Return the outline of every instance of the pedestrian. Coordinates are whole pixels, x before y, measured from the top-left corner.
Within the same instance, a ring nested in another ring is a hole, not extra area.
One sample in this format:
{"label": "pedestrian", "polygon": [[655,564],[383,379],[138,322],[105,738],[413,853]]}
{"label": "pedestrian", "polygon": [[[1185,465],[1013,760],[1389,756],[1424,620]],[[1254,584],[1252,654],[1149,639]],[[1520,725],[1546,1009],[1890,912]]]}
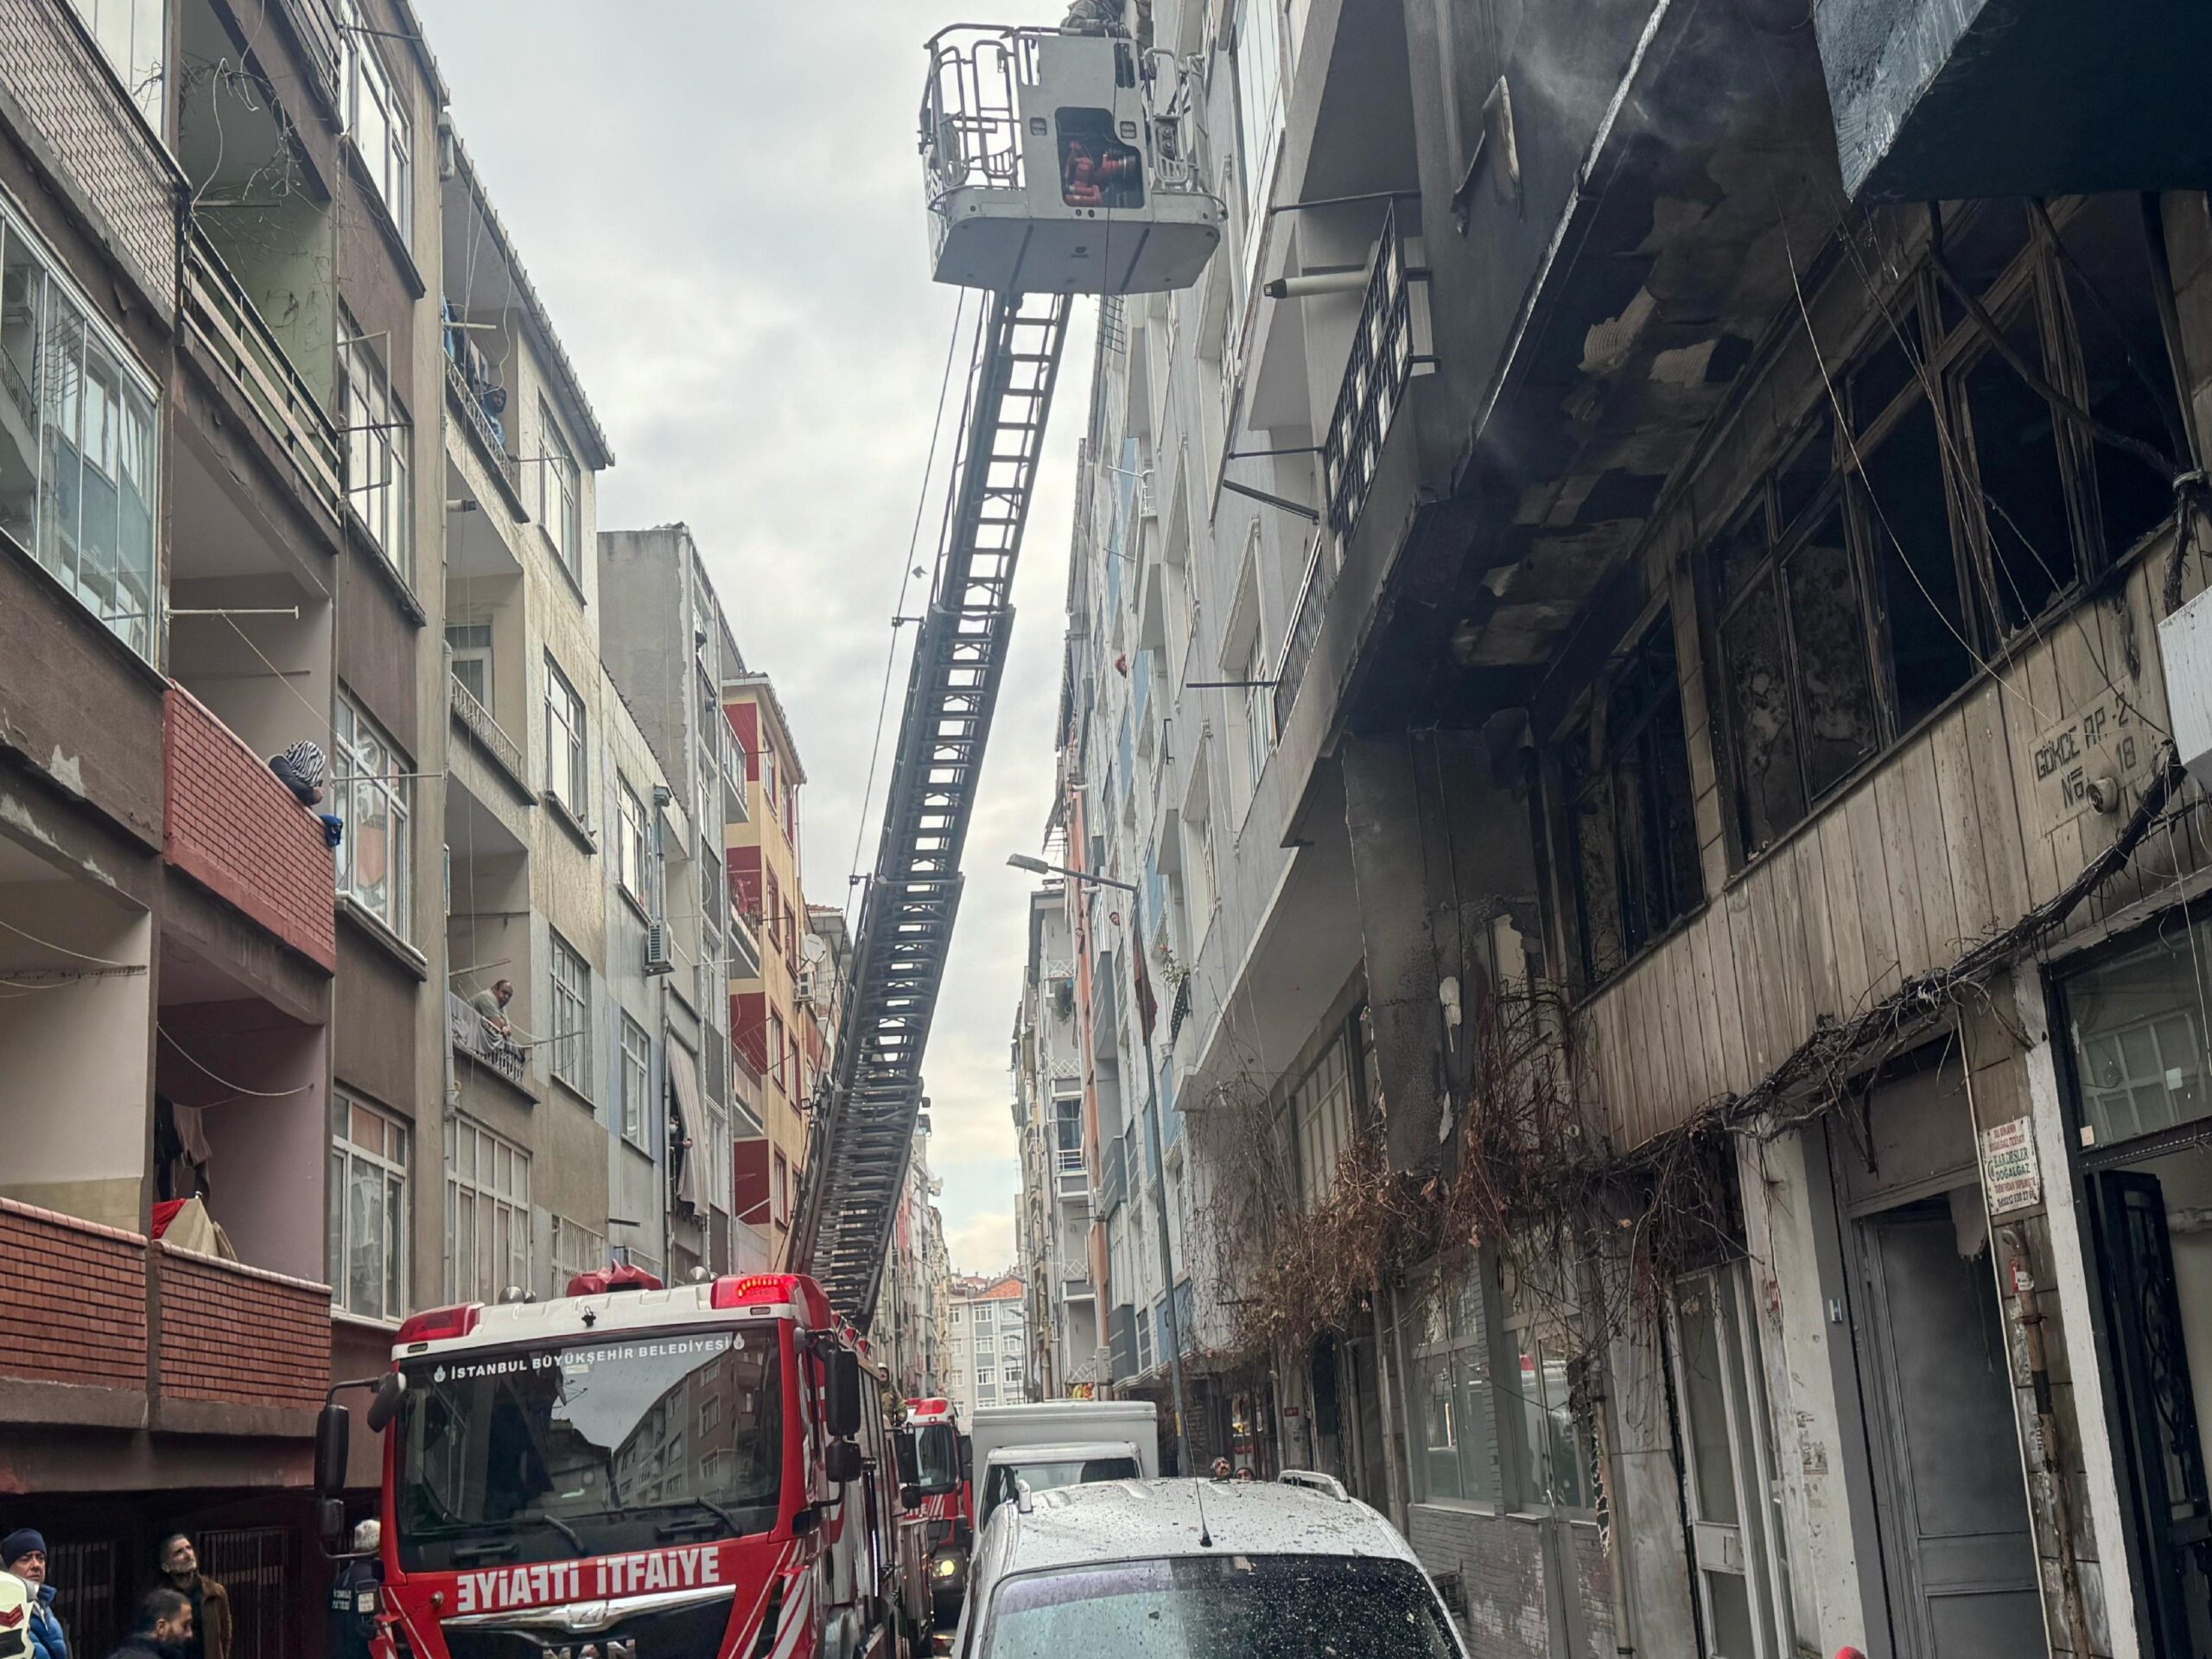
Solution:
{"label": "pedestrian", "polygon": [[329,1601],[327,1654],[330,1659],[368,1659],[377,1629],[377,1617],[381,1608],[380,1522],[369,1518],[358,1524],[352,1537],[355,1558],[343,1562],[334,1580]]}
{"label": "pedestrian", "polygon": [[168,1535],[160,1545],[159,1558],[164,1585],[188,1598],[191,1615],[188,1630],[181,1643],[181,1659],[230,1659],[232,1633],[232,1608],[224,1586],[201,1573],[193,1541],[188,1535],[179,1531]]}
{"label": "pedestrian", "polygon": [[30,1659],[70,1659],[62,1622],[53,1608],[56,1591],[47,1580],[47,1544],[41,1532],[26,1527],[8,1534],[0,1542],[0,1570],[10,1573],[24,1584],[28,1591]]}
{"label": "pedestrian", "polygon": [[109,1659],[181,1659],[199,1637],[190,1597],[167,1582],[150,1589],[141,1600],[132,1633],[109,1655]]}
{"label": "pedestrian", "polygon": [[1231,1476],[1231,1467],[1229,1459],[1224,1456],[1217,1456],[1213,1460],[1211,1469],[1211,1478],[1217,1481],[1228,1481]]}

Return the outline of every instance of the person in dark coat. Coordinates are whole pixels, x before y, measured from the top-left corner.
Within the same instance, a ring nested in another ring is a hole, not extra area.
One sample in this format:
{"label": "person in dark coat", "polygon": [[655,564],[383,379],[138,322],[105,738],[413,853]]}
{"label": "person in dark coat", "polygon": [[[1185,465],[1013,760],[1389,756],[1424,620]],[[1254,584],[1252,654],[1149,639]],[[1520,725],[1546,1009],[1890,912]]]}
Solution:
{"label": "person in dark coat", "polygon": [[380,1522],[368,1518],[355,1527],[352,1541],[356,1557],[341,1564],[333,1581],[328,1608],[327,1653],[330,1659],[369,1659],[381,1605],[382,1564],[378,1554],[380,1543]]}
{"label": "person in dark coat", "polygon": [[26,1586],[29,1594],[29,1659],[71,1659],[62,1622],[53,1609],[55,1590],[47,1580],[47,1545],[41,1533],[27,1527],[10,1533],[0,1541],[0,1570],[11,1573]]}
{"label": "person in dark coat", "polygon": [[149,1590],[141,1600],[134,1630],[110,1655],[108,1659],[180,1659],[197,1634],[191,1599],[185,1592],[165,1582]]}

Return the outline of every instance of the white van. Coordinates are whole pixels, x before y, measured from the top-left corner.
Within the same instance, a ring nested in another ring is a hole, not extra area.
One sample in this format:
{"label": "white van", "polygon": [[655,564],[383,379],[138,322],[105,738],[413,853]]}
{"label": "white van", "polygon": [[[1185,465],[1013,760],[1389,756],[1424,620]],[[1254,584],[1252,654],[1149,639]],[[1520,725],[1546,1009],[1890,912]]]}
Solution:
{"label": "white van", "polygon": [[1003,1446],[992,1453],[978,1474],[975,1491],[976,1527],[980,1532],[998,1504],[1025,1493],[1032,1495],[1066,1486],[1142,1477],[1138,1446],[1134,1442],[1097,1440],[1059,1445]]}
{"label": "white van", "polygon": [[1276,1484],[1183,1478],[1067,1486],[1001,1505],[977,1544],[969,1592],[950,1652],[957,1659],[1061,1659],[1075,1654],[1141,1655],[1146,1659],[1467,1659],[1467,1651],[1441,1599],[1403,1538],[1380,1516],[1324,1478],[1304,1476]]}
{"label": "white van", "polygon": [[1061,1401],[978,1408],[971,1419],[972,1467],[980,1476],[995,1451],[1014,1446],[1063,1446],[1103,1443],[1134,1446],[1141,1477],[1154,1478],[1160,1473],[1160,1430],[1157,1407],[1140,1399],[1109,1401]]}

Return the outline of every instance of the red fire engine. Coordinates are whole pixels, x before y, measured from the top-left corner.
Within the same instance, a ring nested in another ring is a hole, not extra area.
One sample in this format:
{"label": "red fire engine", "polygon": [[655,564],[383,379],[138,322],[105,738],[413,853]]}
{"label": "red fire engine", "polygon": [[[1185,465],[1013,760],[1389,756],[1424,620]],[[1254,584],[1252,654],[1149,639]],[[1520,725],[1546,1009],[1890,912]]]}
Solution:
{"label": "red fire engine", "polygon": [[[368,1419],[385,1434],[381,1502],[385,1630],[396,1659],[888,1659],[901,1645],[896,1466],[879,1376],[812,1279],[796,1274],[753,1274],[670,1287],[632,1268],[578,1276],[564,1298],[452,1306],[416,1314],[403,1325]],[[327,1407],[318,1443],[318,1484],[334,1492],[344,1480],[347,1414]]]}
{"label": "red fire engine", "polygon": [[972,1541],[973,1514],[968,1437],[959,1431],[949,1401],[941,1397],[907,1398],[896,1445],[901,1471],[900,1558],[905,1579],[905,1610],[912,1629],[949,1633],[956,1624],[966,1586],[968,1555]]}

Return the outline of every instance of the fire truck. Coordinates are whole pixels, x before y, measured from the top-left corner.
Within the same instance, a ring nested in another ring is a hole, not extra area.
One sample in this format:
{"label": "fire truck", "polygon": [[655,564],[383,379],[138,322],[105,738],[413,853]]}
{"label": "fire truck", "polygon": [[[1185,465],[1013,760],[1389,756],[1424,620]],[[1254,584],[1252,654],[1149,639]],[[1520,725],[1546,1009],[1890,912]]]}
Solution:
{"label": "fire truck", "polygon": [[900,1556],[905,1574],[904,1605],[911,1627],[918,1631],[950,1631],[957,1621],[967,1580],[967,1567],[973,1532],[972,1469],[969,1437],[959,1430],[949,1400],[940,1397],[907,1398],[896,1445],[901,1469]]}
{"label": "fire truck", "polygon": [[[578,1275],[563,1298],[450,1306],[414,1314],[397,1331],[392,1370],[376,1382],[367,1423],[384,1433],[382,1491],[383,1638],[395,1659],[893,1659],[912,1636],[900,1616],[897,1463],[880,1377],[859,1338],[805,1274],[759,1273],[668,1287],[634,1268]],[[343,1486],[351,1422],[345,1407],[329,1405],[319,1423],[316,1479],[326,1494]]]}

